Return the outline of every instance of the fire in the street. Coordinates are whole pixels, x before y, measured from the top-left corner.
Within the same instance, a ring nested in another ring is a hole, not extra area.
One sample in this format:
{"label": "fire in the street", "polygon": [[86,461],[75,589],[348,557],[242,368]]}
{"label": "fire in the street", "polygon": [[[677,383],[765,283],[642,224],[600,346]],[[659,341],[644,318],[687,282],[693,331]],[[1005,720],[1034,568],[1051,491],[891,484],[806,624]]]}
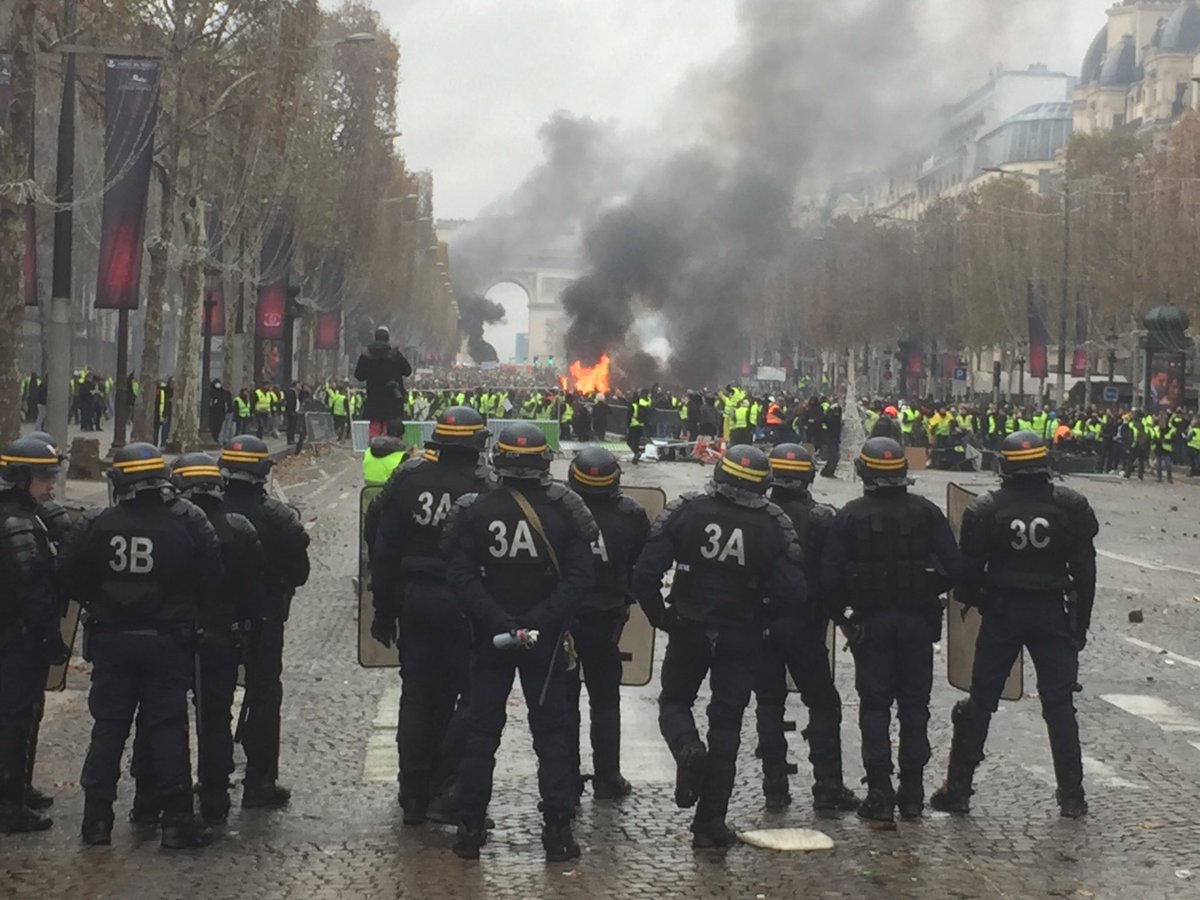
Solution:
{"label": "fire in the street", "polygon": [[570,364],[569,369],[571,378],[570,382],[564,376],[560,380],[565,390],[569,389],[567,385],[573,381],[573,391],[580,393],[589,394],[594,392],[607,393],[610,387],[610,374],[611,360],[607,354],[603,354],[594,367],[585,367],[581,360],[576,360]]}

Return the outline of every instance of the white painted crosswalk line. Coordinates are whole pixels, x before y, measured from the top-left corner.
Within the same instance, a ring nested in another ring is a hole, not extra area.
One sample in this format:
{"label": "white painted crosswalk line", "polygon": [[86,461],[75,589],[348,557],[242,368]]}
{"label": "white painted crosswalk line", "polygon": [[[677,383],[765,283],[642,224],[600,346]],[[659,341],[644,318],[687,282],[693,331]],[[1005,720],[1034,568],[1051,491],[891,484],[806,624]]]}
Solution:
{"label": "white painted crosswalk line", "polygon": [[[675,768],[673,760],[657,726],[657,704],[647,700],[643,694],[627,690],[622,697],[622,773],[634,784],[673,784]],[[497,781],[536,778],[537,762],[527,724],[527,708],[520,686],[519,679],[515,679],[513,692],[508,702],[508,720],[497,756],[494,776]],[[363,779],[367,782],[394,782],[397,777],[398,760],[395,741],[401,685],[394,682],[380,697],[365,753]],[[581,704],[583,769],[590,770],[589,713],[585,688]]]}
{"label": "white painted crosswalk line", "polygon": [[1145,695],[1106,694],[1101,696],[1102,700],[1125,711],[1148,721],[1169,733],[1200,733],[1200,720],[1188,714],[1167,702],[1156,697]]}
{"label": "white painted crosswalk line", "polygon": [[[1086,779],[1091,785],[1108,788],[1141,790],[1146,789],[1147,785],[1131,781],[1119,775],[1117,771],[1107,764],[1094,758],[1084,755],[1082,759]],[[1041,781],[1050,786],[1056,786],[1056,778],[1052,767],[1044,765],[1025,765],[1027,770]]]}

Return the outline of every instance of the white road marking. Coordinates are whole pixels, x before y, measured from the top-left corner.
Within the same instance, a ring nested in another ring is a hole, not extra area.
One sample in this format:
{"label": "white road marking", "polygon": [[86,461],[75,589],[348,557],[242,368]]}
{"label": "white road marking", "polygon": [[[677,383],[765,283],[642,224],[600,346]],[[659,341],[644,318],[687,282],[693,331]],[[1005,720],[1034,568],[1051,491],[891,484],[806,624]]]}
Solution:
{"label": "white road marking", "polygon": [[[1139,790],[1146,789],[1146,785],[1131,781],[1120,776],[1112,767],[1101,761],[1085,755],[1082,758],[1085,775],[1093,785],[1116,789],[1130,789]],[[1057,781],[1052,767],[1043,765],[1026,765],[1025,768],[1042,782],[1050,786],[1056,786]]]}
{"label": "white road marking", "polygon": [[1128,556],[1103,549],[1097,549],[1097,554],[1113,560],[1141,567],[1151,571],[1172,571],[1193,576],[1200,577],[1200,570]]}
{"label": "white road marking", "polygon": [[1200,660],[1193,659],[1173,652],[1154,644],[1132,637],[1126,636],[1124,639],[1131,644],[1166,657],[1168,661],[1175,661],[1196,668],[1200,668]]}
{"label": "white road marking", "polygon": [[1146,695],[1102,694],[1101,699],[1135,716],[1145,719],[1168,733],[1200,733],[1200,721],[1168,703],[1156,697]]}
{"label": "white road marking", "polygon": [[[657,705],[629,692],[622,697],[622,773],[634,784],[673,784],[675,770],[674,762],[657,726]],[[365,752],[363,778],[365,782],[395,782],[397,777],[398,761],[395,740],[399,714],[400,684],[393,681],[381,695]],[[519,679],[515,678],[507,709],[509,722],[503,735],[495,766],[495,782],[537,778],[537,762],[526,722],[527,707],[521,691]],[[581,725],[583,769],[590,771],[589,715],[585,689],[581,702]]]}

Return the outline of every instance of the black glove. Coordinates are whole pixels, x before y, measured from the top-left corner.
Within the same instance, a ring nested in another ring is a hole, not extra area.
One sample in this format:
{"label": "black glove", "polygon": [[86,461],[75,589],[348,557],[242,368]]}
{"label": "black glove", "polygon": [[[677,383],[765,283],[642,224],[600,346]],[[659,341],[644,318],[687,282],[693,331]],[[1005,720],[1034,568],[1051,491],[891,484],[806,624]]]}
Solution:
{"label": "black glove", "polygon": [[684,619],[672,606],[665,610],[660,628],[669,634],[672,634],[683,626],[687,624],[688,620]]}
{"label": "black glove", "polygon": [[1085,648],[1087,644],[1087,632],[1086,629],[1078,632],[1073,636],[1072,642],[1076,651],[1079,652]]}
{"label": "black glove", "polygon": [[370,629],[370,635],[377,641],[386,647],[391,647],[398,643],[398,621],[393,617],[382,615],[377,613],[374,617]]}

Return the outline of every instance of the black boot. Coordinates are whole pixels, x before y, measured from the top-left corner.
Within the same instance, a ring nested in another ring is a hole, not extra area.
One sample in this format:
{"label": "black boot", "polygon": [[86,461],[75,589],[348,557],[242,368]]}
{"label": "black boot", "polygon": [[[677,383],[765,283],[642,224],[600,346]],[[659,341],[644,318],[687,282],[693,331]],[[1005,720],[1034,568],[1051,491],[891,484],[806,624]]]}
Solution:
{"label": "black boot", "polygon": [[479,818],[464,818],[459,823],[453,850],[454,854],[463,860],[478,860],[480,855],[480,849],[486,842],[486,833]]}
{"label": "black boot", "polygon": [[675,802],[679,808],[690,808],[697,802],[703,783],[707,766],[707,749],[702,742],[697,741],[686,746],[681,750],[677,759],[677,772],[675,790]]}
{"label": "black boot", "polygon": [[766,811],[771,812],[782,812],[790,806],[792,799],[790,792],[789,779],[787,773],[764,774],[762,784]]}
{"label": "black boot", "polygon": [[1079,818],[1085,816],[1088,812],[1088,807],[1082,787],[1070,792],[1059,789],[1056,793],[1056,798],[1060,808],[1060,815],[1069,818]]}
{"label": "black boot", "polygon": [[1056,799],[1060,808],[1060,813],[1063,817],[1079,818],[1087,814],[1088,810],[1083,784],[1082,764],[1079,760],[1078,744],[1072,752],[1061,754],[1055,753],[1055,767],[1057,784]]}
{"label": "black boot", "polygon": [[164,816],[160,845],[164,849],[176,850],[201,848],[210,844],[212,839],[211,832],[195,819],[194,815],[188,813],[187,815],[169,816]]}
{"label": "black boot", "polygon": [[5,834],[27,833],[43,831],[51,827],[52,822],[50,818],[43,816],[21,803],[14,800],[0,801],[0,833]]}
{"label": "black boot", "polygon": [[924,806],[923,772],[919,770],[913,771],[907,771],[902,769],[900,775],[900,782],[896,800],[902,818],[909,819],[921,818]]}
{"label": "black boot", "polygon": [[128,818],[131,824],[143,826],[156,826],[160,823],[161,811],[161,802],[155,790],[147,785],[142,781],[135,781],[135,794]]}
{"label": "black boot", "polygon": [[610,775],[594,775],[592,779],[592,792],[595,799],[600,800],[620,800],[632,793],[632,785],[618,772]]}
{"label": "black boot", "polygon": [[866,779],[868,790],[866,797],[858,806],[858,817],[868,820],[884,822],[894,822],[895,795],[890,774],[885,771],[873,773],[868,772]]}
{"label": "black boot", "polygon": [[930,799],[930,806],[935,810],[952,813],[969,813],[970,800],[974,773],[982,758],[990,717],[968,699],[958,702],[952,710],[953,733],[947,777],[942,786],[934,792]]}
{"label": "black boot", "polygon": [[442,791],[436,794],[428,804],[425,813],[428,821],[445,825],[456,825],[459,821],[459,797],[456,782],[451,781]]}
{"label": "black boot", "polygon": [[711,817],[703,819],[697,818],[693,823],[692,829],[693,833],[692,848],[697,849],[725,849],[737,843],[738,839],[736,833],[729,828],[723,817]]}
{"label": "black boot", "polygon": [[819,811],[852,811],[858,808],[860,801],[856,794],[845,786],[840,775],[835,778],[815,778],[812,790],[813,796],[813,809]]}
{"label": "black boot", "polygon": [[428,820],[427,811],[429,804],[427,800],[423,798],[407,798],[403,803],[403,824],[412,826],[425,824]]}
{"label": "black boot", "polygon": [[264,808],[285,806],[290,800],[290,790],[273,781],[257,782],[246,781],[243,786],[242,808]]}
{"label": "black boot", "polygon": [[542,831],[542,842],[547,862],[564,862],[579,858],[581,854],[580,848],[573,836],[569,819],[553,820],[547,819]]}
{"label": "black boot", "polygon": [[35,810],[41,810],[50,808],[54,802],[54,798],[30,784],[25,786],[24,795],[24,805],[29,808]]}
{"label": "black boot", "polygon": [[225,824],[231,808],[231,802],[228,790],[212,790],[202,787],[199,793],[200,814],[205,825],[210,828]]}
{"label": "black boot", "polygon": [[111,803],[86,799],[81,830],[81,836],[84,843],[88,845],[110,845],[113,826],[113,812]]}

